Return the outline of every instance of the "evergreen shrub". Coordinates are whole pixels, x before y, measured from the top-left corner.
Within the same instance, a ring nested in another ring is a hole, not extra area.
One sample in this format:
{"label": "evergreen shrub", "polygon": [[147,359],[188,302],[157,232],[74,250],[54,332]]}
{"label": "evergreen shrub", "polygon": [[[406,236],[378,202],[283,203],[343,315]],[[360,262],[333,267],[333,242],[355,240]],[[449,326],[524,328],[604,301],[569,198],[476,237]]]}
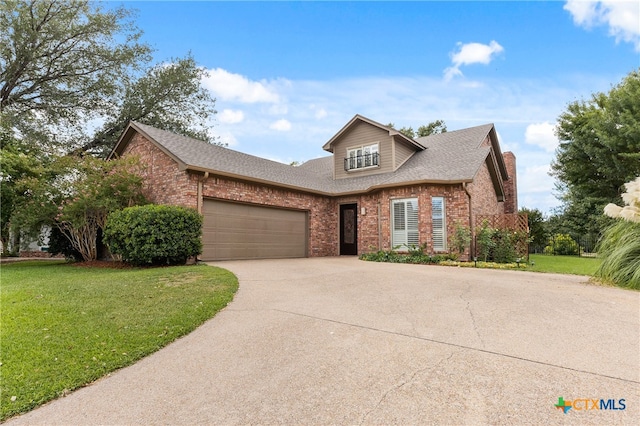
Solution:
{"label": "evergreen shrub", "polygon": [[103,240],[113,254],[120,255],[125,262],[140,266],[149,265],[168,265],[185,264],[188,258],[196,256],[202,252],[201,234],[202,230],[202,216],[195,210],[178,206],[158,205],[147,205],[127,208],[113,213],[108,217]]}

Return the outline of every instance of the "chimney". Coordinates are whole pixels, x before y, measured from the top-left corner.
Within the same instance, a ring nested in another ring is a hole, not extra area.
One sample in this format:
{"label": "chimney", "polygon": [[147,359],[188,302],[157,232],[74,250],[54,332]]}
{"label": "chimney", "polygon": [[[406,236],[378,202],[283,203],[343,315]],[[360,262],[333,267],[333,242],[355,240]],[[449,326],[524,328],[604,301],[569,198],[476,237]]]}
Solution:
{"label": "chimney", "polygon": [[515,155],[511,152],[504,152],[503,157],[509,178],[503,182],[505,192],[504,213],[518,213],[517,187],[516,166],[516,160]]}

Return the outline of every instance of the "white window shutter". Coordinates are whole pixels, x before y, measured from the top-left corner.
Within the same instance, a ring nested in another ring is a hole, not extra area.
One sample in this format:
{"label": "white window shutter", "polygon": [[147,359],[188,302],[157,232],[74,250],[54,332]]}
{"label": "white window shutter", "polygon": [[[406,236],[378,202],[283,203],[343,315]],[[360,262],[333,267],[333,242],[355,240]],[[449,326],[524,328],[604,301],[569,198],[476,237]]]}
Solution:
{"label": "white window shutter", "polygon": [[392,247],[400,246],[405,249],[412,245],[419,245],[418,216],[418,204],[417,199],[392,200]]}
{"label": "white window shutter", "polygon": [[432,228],[433,250],[436,251],[446,251],[446,234],[445,211],[445,203],[443,197],[432,197]]}

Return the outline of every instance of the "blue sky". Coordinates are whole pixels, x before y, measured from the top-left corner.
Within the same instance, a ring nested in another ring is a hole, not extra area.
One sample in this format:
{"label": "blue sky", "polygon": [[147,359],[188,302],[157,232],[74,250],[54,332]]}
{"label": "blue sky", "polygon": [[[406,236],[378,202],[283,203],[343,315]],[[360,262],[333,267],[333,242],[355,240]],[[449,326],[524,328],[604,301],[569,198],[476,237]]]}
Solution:
{"label": "blue sky", "polygon": [[365,2],[152,2],[140,1],[123,3],[138,10],[136,23],[144,32],[143,39],[156,49],[155,58],[158,62],[192,53],[198,63],[210,72],[203,84],[215,95],[218,113],[210,131],[235,150],[287,163],[328,155],[320,147],[357,113],[382,123],[416,127],[438,119],[445,121],[449,131],[494,122],[504,151],[514,151],[518,162],[519,207],[539,208],[546,213],[559,204],[548,172],[557,144],[552,128],[567,104],[610,89],[632,70],[640,67],[640,0],[595,2],[585,1]]}

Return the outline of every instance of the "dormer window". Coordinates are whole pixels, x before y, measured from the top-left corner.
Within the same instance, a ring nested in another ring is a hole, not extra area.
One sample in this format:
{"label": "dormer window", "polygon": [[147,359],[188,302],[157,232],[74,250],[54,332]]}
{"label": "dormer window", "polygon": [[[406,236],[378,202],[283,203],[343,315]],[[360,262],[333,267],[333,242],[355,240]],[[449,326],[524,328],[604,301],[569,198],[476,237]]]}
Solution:
{"label": "dormer window", "polygon": [[347,156],[344,160],[344,167],[346,171],[376,167],[379,167],[379,160],[378,143],[366,145],[356,147],[347,148]]}

